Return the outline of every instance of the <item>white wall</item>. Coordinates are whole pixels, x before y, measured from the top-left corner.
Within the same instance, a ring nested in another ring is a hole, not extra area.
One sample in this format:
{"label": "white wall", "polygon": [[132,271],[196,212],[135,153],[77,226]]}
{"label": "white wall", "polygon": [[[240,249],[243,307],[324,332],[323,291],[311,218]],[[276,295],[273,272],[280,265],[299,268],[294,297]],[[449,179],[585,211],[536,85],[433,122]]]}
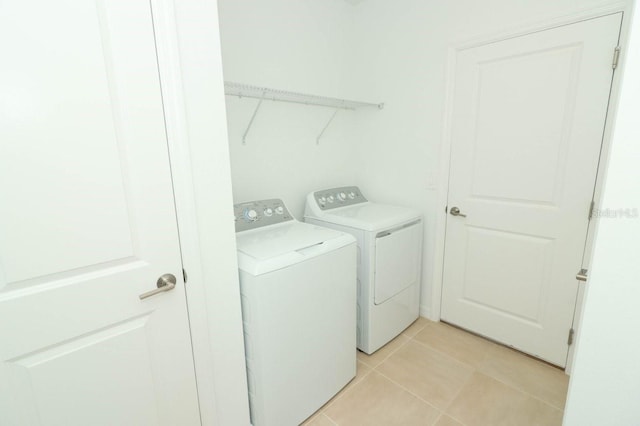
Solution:
{"label": "white wall", "polygon": [[482,1],[367,0],[353,6],[341,0],[314,1],[310,0],[219,0],[225,79],[240,82],[360,100],[386,103],[383,111],[340,112],[320,145],[315,146],[315,138],[331,114],[328,109],[265,102],[243,147],[241,139],[257,100],[227,98],[234,197],[235,202],[274,197],[283,198],[298,218],[302,215],[305,194],[315,189],[350,184],[358,184],[370,200],[414,207],[425,213],[425,235],[421,310],[423,315],[431,316],[436,219],[444,210],[437,197],[447,77],[448,48],[458,43],[531,25],[624,1],[608,0],[488,0]]}
{"label": "white wall", "polygon": [[[225,80],[286,90],[348,99],[354,94],[348,59],[352,51],[353,7],[342,0],[219,0],[223,61]],[[358,163],[354,161],[355,144],[350,134],[355,114],[349,111],[340,111],[318,146],[315,139],[334,111],[327,108],[264,101],[248,136],[246,145],[242,145],[242,136],[258,101],[254,99],[227,97],[227,106],[234,202],[248,201],[263,198],[282,198],[297,218],[302,219],[305,195],[311,191],[328,187],[354,184]]]}
{"label": "white wall", "polygon": [[[597,236],[591,264],[581,327],[578,332],[575,364],[570,382],[568,400],[565,413],[565,425],[640,425],[640,300],[640,263],[638,259],[640,251],[640,217],[601,218],[597,226]],[[610,157],[601,206],[602,209],[640,209],[640,167],[640,125],[637,120],[640,106],[640,10],[636,8],[629,42],[624,53],[626,62],[622,84],[622,92],[614,131]]]}
{"label": "white wall", "polygon": [[448,48],[458,43],[546,21],[612,3],[592,0],[541,0],[537,1],[489,0],[428,1],[420,0],[367,0],[355,7],[355,55],[351,58],[357,92],[356,96],[378,99],[385,102],[385,110],[374,119],[364,117],[355,133],[360,139],[358,157],[363,161],[356,179],[372,200],[412,206],[421,210],[426,216],[422,297],[422,315],[430,315],[434,268],[435,222],[437,215],[444,215],[444,205],[439,205],[436,191],[439,169],[447,79]]}

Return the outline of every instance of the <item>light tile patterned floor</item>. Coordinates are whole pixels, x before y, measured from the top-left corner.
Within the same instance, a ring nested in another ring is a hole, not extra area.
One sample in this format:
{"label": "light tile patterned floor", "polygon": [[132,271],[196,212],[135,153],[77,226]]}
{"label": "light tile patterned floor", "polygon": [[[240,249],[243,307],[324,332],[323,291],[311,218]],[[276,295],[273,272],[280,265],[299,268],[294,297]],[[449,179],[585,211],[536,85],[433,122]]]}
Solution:
{"label": "light tile patterned floor", "polygon": [[487,426],[501,425],[518,426],[537,425],[552,426],[561,424],[569,377],[560,370],[514,351],[442,323],[436,323],[420,318],[399,336],[371,356],[358,352],[358,375],[337,395],[303,424],[308,426],[355,425],[386,425]]}

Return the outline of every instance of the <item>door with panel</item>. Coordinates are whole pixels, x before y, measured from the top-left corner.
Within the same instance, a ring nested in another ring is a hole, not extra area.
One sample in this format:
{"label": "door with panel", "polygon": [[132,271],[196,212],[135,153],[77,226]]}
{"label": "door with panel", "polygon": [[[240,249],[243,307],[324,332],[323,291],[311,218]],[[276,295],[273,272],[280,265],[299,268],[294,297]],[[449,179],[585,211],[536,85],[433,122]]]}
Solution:
{"label": "door with panel", "polygon": [[442,305],[442,319],[561,366],[565,366],[568,349],[568,334],[572,324],[578,286],[575,276],[581,267],[613,73],[612,59],[619,37],[621,13],[606,16],[459,51],[456,64]]}
{"label": "door with panel", "polygon": [[[4,59],[0,72],[0,327],[0,425],[195,425],[200,423],[173,194],[156,57],[150,2],[136,0],[58,1],[0,2],[0,49]],[[165,285],[158,277],[171,273],[178,282]],[[164,291],[146,298],[139,297],[153,289]]]}

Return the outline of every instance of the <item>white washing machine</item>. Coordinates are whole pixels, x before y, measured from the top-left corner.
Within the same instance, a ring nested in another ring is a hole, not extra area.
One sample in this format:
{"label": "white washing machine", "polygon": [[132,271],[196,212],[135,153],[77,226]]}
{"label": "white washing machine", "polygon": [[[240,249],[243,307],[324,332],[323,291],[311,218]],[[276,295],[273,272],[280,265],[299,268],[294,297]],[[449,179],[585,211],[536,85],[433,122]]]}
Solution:
{"label": "white washing machine", "polygon": [[279,426],[298,425],[328,401],[356,375],[356,239],[350,234],[299,222],[292,217],[281,200],[272,199],[238,204],[234,206],[248,382],[252,424],[256,426]]}
{"label": "white washing machine", "polygon": [[421,276],[423,221],[420,213],[412,209],[369,202],[355,186],[317,191],[309,194],[306,201],[305,216],[306,222],[349,233],[355,236],[358,242],[358,305],[357,322],[358,326],[357,347],[365,353],[371,354],[391,340],[418,318]]}

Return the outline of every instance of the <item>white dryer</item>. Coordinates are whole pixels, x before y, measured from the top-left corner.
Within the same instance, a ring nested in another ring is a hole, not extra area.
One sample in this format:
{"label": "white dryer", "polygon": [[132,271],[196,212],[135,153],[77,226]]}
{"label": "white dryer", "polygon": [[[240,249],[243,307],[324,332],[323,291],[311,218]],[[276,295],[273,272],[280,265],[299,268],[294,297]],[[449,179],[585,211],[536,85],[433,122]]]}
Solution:
{"label": "white dryer", "polygon": [[252,424],[256,426],[283,426],[300,424],[329,400],[356,375],[356,242],[353,236],[342,232],[299,222],[292,217],[281,200],[271,199],[234,205],[247,371]]}
{"label": "white dryer", "polygon": [[371,354],[395,337],[419,317],[419,308],[422,254],[422,234],[423,221],[420,213],[412,209],[369,202],[356,186],[315,191],[307,196],[304,221],[355,235],[358,242],[358,308],[357,319],[358,329],[357,346],[361,351]]}

